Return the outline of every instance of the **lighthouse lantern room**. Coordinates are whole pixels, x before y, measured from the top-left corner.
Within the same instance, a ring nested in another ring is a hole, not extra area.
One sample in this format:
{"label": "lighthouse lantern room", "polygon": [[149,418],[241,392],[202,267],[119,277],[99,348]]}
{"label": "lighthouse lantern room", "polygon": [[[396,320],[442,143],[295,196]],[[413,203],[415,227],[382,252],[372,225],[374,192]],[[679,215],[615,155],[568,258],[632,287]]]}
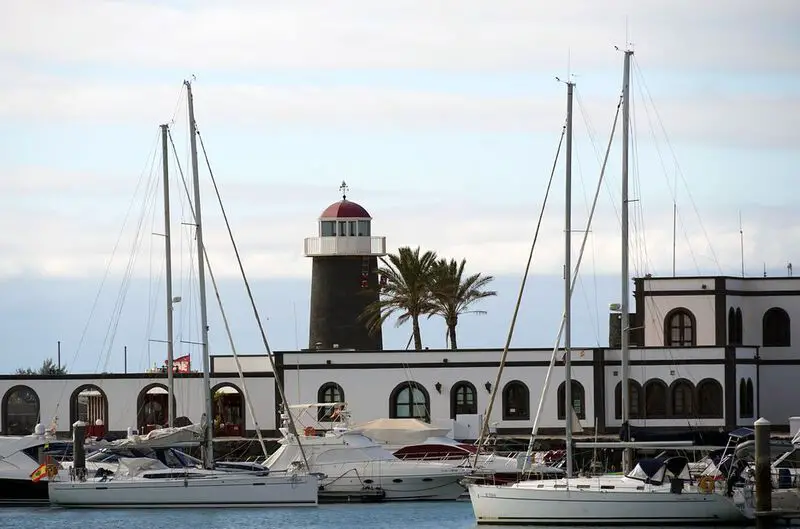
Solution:
{"label": "lighthouse lantern room", "polygon": [[368,305],[379,300],[378,257],[386,255],[385,237],[372,236],[371,223],[372,218],[363,206],[347,199],[347,185],[344,181],[340,187],[343,199],[325,208],[319,219],[318,236],[305,239],[305,255],[312,258],[312,278],[310,308],[309,349],[337,349],[382,350],[382,339],[380,329],[371,333],[360,317]]}

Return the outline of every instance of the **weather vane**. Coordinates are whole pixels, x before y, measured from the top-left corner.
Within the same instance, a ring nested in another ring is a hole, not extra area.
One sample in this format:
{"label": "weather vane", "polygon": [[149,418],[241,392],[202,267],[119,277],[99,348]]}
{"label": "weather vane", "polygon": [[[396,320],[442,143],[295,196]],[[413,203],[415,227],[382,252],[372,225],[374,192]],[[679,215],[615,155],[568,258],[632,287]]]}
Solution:
{"label": "weather vane", "polygon": [[346,194],[348,190],[349,192],[349,188],[344,180],[343,180],[340,186],[339,187],[340,192],[341,191],[343,200],[346,200]]}

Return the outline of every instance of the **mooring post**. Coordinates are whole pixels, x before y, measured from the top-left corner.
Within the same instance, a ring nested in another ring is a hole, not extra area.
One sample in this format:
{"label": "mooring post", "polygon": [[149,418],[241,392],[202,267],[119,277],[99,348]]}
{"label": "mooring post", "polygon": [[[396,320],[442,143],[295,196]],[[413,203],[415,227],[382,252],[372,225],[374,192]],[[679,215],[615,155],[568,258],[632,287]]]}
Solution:
{"label": "mooring post", "polygon": [[772,487],[771,480],[770,422],[762,417],[755,421],[754,425],[755,433],[755,508],[758,513],[765,513],[772,510],[771,498],[772,500],[771,491]]}
{"label": "mooring post", "polygon": [[86,423],[79,420],[73,424],[73,468],[76,479],[80,481],[85,481],[86,476],[85,447],[84,446],[86,430]]}

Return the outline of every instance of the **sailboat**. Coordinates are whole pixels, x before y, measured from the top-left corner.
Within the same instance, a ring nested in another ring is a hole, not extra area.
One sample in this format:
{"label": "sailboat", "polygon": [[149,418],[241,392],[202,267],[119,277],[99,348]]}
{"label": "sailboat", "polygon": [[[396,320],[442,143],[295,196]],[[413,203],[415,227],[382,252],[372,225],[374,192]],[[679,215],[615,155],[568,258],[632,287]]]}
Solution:
{"label": "sailboat", "polygon": [[[686,482],[691,482],[686,457],[642,460],[626,475],[572,478],[572,416],[568,413],[565,421],[567,456],[567,471],[564,479],[527,480],[508,485],[468,485],[473,509],[478,524],[511,524],[544,525],[560,524],[621,525],[638,524],[743,523],[750,513],[741,496],[723,491],[715,492]],[[565,260],[565,302],[563,323],[565,359],[565,391],[566,409],[571,410],[570,307],[572,272],[570,257],[571,211],[572,102],[574,83],[567,81],[567,100]],[[623,285],[622,336],[627,336],[627,214],[629,103],[630,62],[633,51],[625,50],[623,93],[623,158],[622,162],[623,204],[622,222],[623,242]],[[627,405],[628,340],[623,338],[623,410]]]}
{"label": "sailboat", "polygon": [[[86,476],[85,456],[78,453],[66,480],[59,476],[49,481],[48,490],[51,503],[62,507],[141,508],[186,507],[249,507],[316,506],[318,502],[318,476],[304,472],[237,471],[233,472],[214,468],[212,406],[205,279],[205,255],[202,235],[201,208],[197,157],[196,130],[191,83],[184,81],[187,92],[195,212],[203,362],[203,387],[205,396],[203,468],[194,467],[174,468],[157,459],[146,457],[119,457],[117,470],[110,475],[106,472],[99,472],[90,478]],[[162,126],[162,144],[166,158],[167,127]],[[169,368],[170,388],[172,369],[171,364]],[[170,418],[175,417],[170,405]],[[76,423],[76,427],[83,428],[82,424]],[[172,357],[170,347],[168,361]]]}

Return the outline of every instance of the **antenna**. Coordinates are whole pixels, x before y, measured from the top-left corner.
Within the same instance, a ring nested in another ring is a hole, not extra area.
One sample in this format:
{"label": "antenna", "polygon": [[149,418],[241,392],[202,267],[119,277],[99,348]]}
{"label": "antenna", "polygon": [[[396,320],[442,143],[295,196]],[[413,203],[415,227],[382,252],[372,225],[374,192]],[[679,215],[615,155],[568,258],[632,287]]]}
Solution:
{"label": "antenna", "polygon": [[339,187],[340,192],[341,191],[343,200],[346,200],[346,194],[349,190],[349,188],[344,180],[343,180],[340,186]]}
{"label": "antenna", "polygon": [[790,261],[787,265],[787,269],[788,277],[792,277],[792,264]]}
{"label": "antenna", "polygon": [[763,268],[763,277],[766,278],[767,276],[766,264],[764,261]]}
{"label": "antenna", "polygon": [[[743,231],[741,211],[739,211],[739,226],[740,242],[741,264],[741,273],[742,277],[745,277],[744,249],[744,244]],[[766,271],[765,276],[766,278]]]}

